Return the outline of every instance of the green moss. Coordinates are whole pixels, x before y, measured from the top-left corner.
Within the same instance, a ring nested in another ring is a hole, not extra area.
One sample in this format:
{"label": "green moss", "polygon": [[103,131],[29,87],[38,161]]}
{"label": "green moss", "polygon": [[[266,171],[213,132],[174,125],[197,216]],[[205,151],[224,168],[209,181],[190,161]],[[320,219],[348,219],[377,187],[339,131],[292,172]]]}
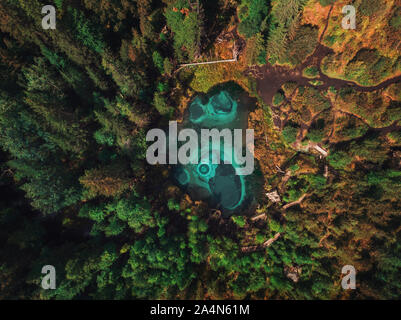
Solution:
{"label": "green moss", "polygon": [[313,80],[309,81],[310,84],[315,86],[319,86],[323,84],[323,81],[317,80]]}
{"label": "green moss", "polygon": [[260,244],[264,242],[265,238],[264,235],[263,235],[259,233],[258,233],[255,238],[256,242],[256,243]]}
{"label": "green moss", "polygon": [[331,153],[327,158],[331,166],[336,169],[343,169],[347,166],[352,162],[352,157],[349,156],[346,152],[342,151],[336,151],[338,152]]}
{"label": "green moss", "polygon": [[245,218],[244,216],[233,216],[231,217],[234,223],[240,227],[244,227],[246,223]]}
{"label": "green moss", "polygon": [[319,3],[323,6],[327,6],[333,4],[334,4],[335,0],[319,0]]}
{"label": "green moss", "polygon": [[284,128],[282,132],[283,139],[288,143],[290,144],[295,142],[296,140],[297,135],[298,131],[298,126],[297,128],[294,124],[288,123]]}
{"label": "green moss", "polygon": [[273,105],[276,106],[280,105],[284,100],[284,96],[282,92],[281,93],[280,91],[276,93],[273,98]]}
{"label": "green moss", "polygon": [[323,139],[325,134],[323,130],[321,129],[312,129],[308,131],[307,138],[311,140],[313,142],[319,142]]}
{"label": "green moss", "polygon": [[158,51],[154,51],[152,55],[153,62],[155,66],[156,66],[160,73],[163,73],[164,71],[164,63],[163,58]]}
{"label": "green moss", "polygon": [[329,92],[333,94],[337,94],[337,90],[334,86],[330,86],[328,89],[328,93]]}
{"label": "green moss", "polygon": [[350,61],[346,67],[345,73],[345,77],[350,80],[354,80],[362,85],[368,86],[379,82],[390,74],[393,64],[391,59],[387,57],[380,55],[377,50],[362,49],[357,52],[354,58]]}
{"label": "green moss", "polygon": [[323,41],[325,44],[331,47],[332,46],[337,42],[337,37],[334,35],[329,35],[325,37]]}
{"label": "green moss", "polygon": [[381,8],[382,4],[380,0],[363,0],[358,8],[362,15],[369,16],[371,16]]}
{"label": "green moss", "polygon": [[401,8],[397,8],[394,12],[389,22],[390,24],[390,26],[399,31],[401,31]]}
{"label": "green moss", "polygon": [[306,67],[303,71],[303,76],[311,79],[315,78],[319,75],[319,71],[317,67],[318,66],[308,66],[310,67]]}
{"label": "green moss", "polygon": [[395,142],[396,145],[401,145],[401,132],[397,131],[393,131],[395,132],[391,132],[387,134],[388,138]]}
{"label": "green moss", "polygon": [[282,89],[284,93],[287,98],[294,92],[297,87],[297,83],[292,81],[288,81],[290,82],[286,82],[282,85]]}

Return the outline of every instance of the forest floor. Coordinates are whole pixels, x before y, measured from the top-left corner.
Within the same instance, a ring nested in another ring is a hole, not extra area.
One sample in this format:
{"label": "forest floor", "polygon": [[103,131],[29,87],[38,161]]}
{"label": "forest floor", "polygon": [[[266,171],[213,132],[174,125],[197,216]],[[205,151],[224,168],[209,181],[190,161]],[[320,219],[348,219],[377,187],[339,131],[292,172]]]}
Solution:
{"label": "forest floor", "polygon": [[[254,76],[257,81],[258,92],[266,104],[271,104],[273,96],[281,87],[286,82],[291,81],[304,86],[314,87],[320,90],[324,90],[330,87],[333,87],[337,89],[348,86],[351,87],[357,91],[366,92],[370,92],[384,88],[401,80],[401,76],[397,76],[386,80],[375,86],[362,86],[352,81],[334,78],[332,78],[326,75],[321,71],[320,66],[321,60],[332,50],[320,43],[314,53],[310,56],[300,65],[292,69],[285,66],[274,66],[269,63],[261,67],[252,67],[247,70],[247,73]],[[320,74],[313,80],[319,80],[323,82],[323,84],[315,86],[310,83],[311,79],[302,75],[302,70],[311,65],[317,65]]]}
{"label": "forest floor", "polygon": [[[298,85],[313,87],[320,91],[327,90],[330,86],[338,90],[344,87],[349,87],[357,91],[364,92],[370,92],[382,89],[401,80],[401,75],[389,78],[374,86],[364,86],[352,81],[335,78],[330,77],[323,73],[321,69],[322,60],[328,55],[332,53],[332,49],[322,44],[322,40],[327,29],[330,16],[333,7],[331,7],[327,16],[326,24],[319,38],[318,44],[313,53],[305,59],[303,63],[292,68],[288,66],[274,65],[274,66],[269,63],[263,66],[253,66],[247,69],[246,73],[256,79],[257,83],[257,89],[258,93],[264,102],[268,105],[272,105],[272,100],[274,95],[281,87],[285,82],[294,82]],[[318,69],[318,75],[312,80],[317,80],[323,83],[319,85],[313,85],[310,78],[303,76],[303,69],[315,65]],[[283,129],[283,123],[278,117],[274,117],[274,123],[276,127]],[[273,114],[277,107],[272,107]]]}

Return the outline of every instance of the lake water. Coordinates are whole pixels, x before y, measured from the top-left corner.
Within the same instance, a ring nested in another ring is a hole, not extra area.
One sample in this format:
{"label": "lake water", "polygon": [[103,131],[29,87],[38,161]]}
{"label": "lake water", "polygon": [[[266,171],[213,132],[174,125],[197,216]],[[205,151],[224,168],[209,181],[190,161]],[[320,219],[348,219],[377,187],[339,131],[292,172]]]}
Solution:
{"label": "lake water", "polygon": [[[248,181],[253,176],[235,175],[236,163],[224,165],[223,161],[227,153],[233,152],[233,147],[224,149],[224,143],[222,138],[220,144],[220,152],[216,152],[214,144],[210,143],[209,150],[202,149],[199,142],[198,159],[197,164],[177,165],[174,169],[174,177],[179,186],[189,193],[193,200],[207,200],[211,206],[227,213],[231,213],[241,209],[250,198],[250,193]],[[231,82],[214,87],[206,94],[197,94],[189,103],[184,118],[178,129],[191,128],[197,132],[199,137],[201,128],[230,129],[233,136],[233,129],[243,129],[243,149],[245,153],[245,129],[247,129],[249,110],[254,108],[256,101],[248,96],[244,89]],[[220,157],[220,164],[212,164],[213,157]]]}

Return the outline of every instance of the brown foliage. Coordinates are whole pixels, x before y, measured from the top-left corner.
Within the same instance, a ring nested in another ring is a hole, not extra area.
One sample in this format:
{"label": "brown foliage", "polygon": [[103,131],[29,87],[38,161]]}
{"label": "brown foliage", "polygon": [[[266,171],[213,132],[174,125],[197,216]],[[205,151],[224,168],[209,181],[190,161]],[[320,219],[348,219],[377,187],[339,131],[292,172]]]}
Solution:
{"label": "brown foliage", "polygon": [[81,184],[88,189],[88,197],[91,198],[98,196],[103,196],[112,197],[120,195],[120,194],[131,187],[132,181],[124,167],[122,167],[118,165],[111,165],[94,169],[86,170],[84,175],[80,179]]}

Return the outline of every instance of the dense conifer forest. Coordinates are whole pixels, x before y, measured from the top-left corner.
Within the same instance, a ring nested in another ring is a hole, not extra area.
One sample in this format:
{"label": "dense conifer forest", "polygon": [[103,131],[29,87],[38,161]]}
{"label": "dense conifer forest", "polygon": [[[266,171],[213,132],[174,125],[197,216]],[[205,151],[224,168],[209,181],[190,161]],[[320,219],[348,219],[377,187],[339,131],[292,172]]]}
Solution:
{"label": "dense conifer forest", "polygon": [[[0,10],[0,299],[397,299],[401,297],[401,126],[401,4],[399,0],[270,0],[1,0]],[[253,200],[229,216],[208,202],[193,198],[172,179],[170,165],[150,165],[146,160],[146,134],[151,128],[165,128],[170,120],[183,120],[188,102],[197,94],[206,94],[217,86],[229,83],[239,85],[256,103],[248,114],[248,127],[255,131]],[[57,289],[43,291],[41,270],[44,265],[53,265],[57,271]],[[344,290],[341,285],[342,267],[353,265],[357,271],[356,290]],[[356,7],[356,30],[341,28],[342,9],[347,3]],[[42,7],[51,4],[56,10],[56,28],[44,29]],[[181,64],[230,59],[236,61],[185,67]]]}

